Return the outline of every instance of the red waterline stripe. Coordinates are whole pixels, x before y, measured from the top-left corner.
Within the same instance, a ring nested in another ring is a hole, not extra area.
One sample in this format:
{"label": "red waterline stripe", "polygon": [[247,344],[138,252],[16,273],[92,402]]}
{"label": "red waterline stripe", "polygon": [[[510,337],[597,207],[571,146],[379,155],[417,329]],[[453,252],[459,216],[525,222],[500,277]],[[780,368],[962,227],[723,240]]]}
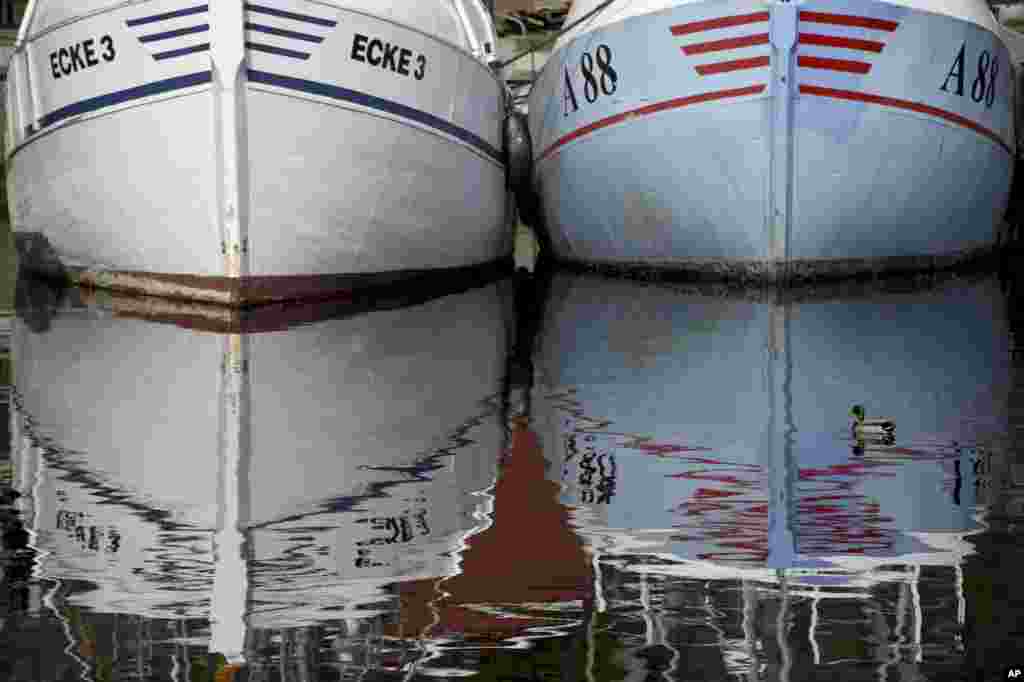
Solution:
{"label": "red waterline stripe", "polygon": [[931,115],[970,129],[994,141],[1008,153],[1013,153],[1010,147],[993,131],[986,128],[963,116],[928,105],[894,98],[846,90],[835,89],[811,85],[799,85],[799,93],[877,104]]}
{"label": "red waterline stripe", "polygon": [[869,63],[847,60],[808,56],[799,56],[797,62],[798,66],[812,68],[829,70],[852,73],[863,74],[868,73],[871,67]]}
{"label": "red waterline stripe", "polygon": [[670,30],[672,34],[677,36],[709,30],[750,24],[769,20],[769,12],[763,11],[744,15],[737,15],[693,22],[672,26]]}
{"label": "red waterline stripe", "polygon": [[600,129],[622,122],[631,118],[656,113],[662,111],[704,102],[761,93],[766,89],[766,83],[740,88],[716,91],[668,100],[611,116],[591,123],[567,134],[552,144],[538,157],[538,161],[542,161],[558,148],[574,140]]}
{"label": "red waterline stripe", "polygon": [[881,53],[884,46],[881,42],[859,39],[848,38],[836,36],[807,33],[800,33],[798,37],[798,43],[802,44],[826,46]]}
{"label": "red waterline stripe", "polygon": [[809,11],[799,11],[799,17],[801,21],[874,29],[888,31],[893,31],[899,26],[898,22],[867,17]]}
{"label": "red waterline stripe", "polygon": [[769,43],[769,33],[706,42],[688,45],[681,47],[685,55],[692,55],[710,52],[727,50],[756,45],[765,44]]}
{"label": "red waterline stripe", "polygon": [[696,65],[696,71],[702,76],[754,68],[769,66],[769,56],[759,57],[721,62],[710,64]]}

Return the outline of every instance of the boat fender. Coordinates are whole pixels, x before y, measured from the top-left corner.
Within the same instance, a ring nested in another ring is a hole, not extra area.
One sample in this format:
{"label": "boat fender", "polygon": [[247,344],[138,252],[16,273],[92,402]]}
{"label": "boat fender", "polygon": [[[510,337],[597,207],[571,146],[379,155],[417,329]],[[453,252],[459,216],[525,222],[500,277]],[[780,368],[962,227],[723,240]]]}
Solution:
{"label": "boat fender", "polygon": [[532,165],[532,145],[526,115],[512,110],[505,119],[504,136],[509,187],[513,193],[521,219],[528,224],[534,224],[537,203],[531,185],[533,172]]}
{"label": "boat fender", "polygon": [[1015,78],[1014,105],[1015,103],[1015,131],[1017,155],[1019,159],[1024,157],[1024,63],[1017,63],[1014,70]]}
{"label": "boat fender", "polygon": [[519,190],[518,188],[529,183],[532,169],[532,146],[526,118],[522,113],[513,111],[508,114],[505,120],[504,138],[508,165],[509,182],[514,192]]}

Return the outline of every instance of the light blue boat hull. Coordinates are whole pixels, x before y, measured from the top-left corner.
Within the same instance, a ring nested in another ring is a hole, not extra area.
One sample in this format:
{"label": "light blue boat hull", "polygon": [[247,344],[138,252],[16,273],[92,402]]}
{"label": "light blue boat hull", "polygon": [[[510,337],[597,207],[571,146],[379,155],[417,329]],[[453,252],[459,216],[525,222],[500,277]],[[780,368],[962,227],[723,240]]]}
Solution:
{"label": "light blue boat hull", "polygon": [[[780,274],[842,274],[850,271],[943,265],[988,252],[1006,238],[1004,220],[1015,157],[1015,82],[1010,55],[994,26],[881,2],[853,3],[846,0],[758,4],[746,1],[685,3],[664,11],[636,15],[578,35],[555,50],[529,98],[530,126],[534,147],[534,183],[555,257],[595,264],[672,268],[743,277]],[[596,64],[598,50],[615,72],[615,81]],[[992,64],[973,93],[972,89],[986,59]],[[584,64],[591,65],[597,88],[586,82]]]}

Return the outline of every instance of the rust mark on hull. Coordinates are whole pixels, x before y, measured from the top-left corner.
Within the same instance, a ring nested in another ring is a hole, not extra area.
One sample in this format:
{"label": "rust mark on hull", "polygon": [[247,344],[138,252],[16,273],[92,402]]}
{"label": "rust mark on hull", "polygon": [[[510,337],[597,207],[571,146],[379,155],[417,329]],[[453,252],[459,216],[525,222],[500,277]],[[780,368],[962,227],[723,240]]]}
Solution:
{"label": "rust mark on hull", "polygon": [[[338,275],[277,275],[233,277],[127,271],[67,270],[65,279],[76,285],[137,295],[218,305],[233,308],[244,308],[278,303],[338,300],[359,291],[409,284],[436,275],[444,277],[457,277],[482,271],[503,269],[511,272],[511,256],[481,264],[435,270],[408,270],[377,273]],[[53,273],[37,273],[51,277]]]}
{"label": "rust mark on hull", "polygon": [[505,279],[512,274],[511,265],[504,261],[493,261],[482,265],[410,275],[392,282],[354,288],[337,295],[316,300],[291,300],[240,307],[175,297],[142,295],[122,290],[81,286],[77,290],[82,303],[112,312],[116,317],[138,319],[201,331],[230,334],[258,333],[283,330],[300,325],[350,317],[372,311],[387,310],[413,306],[444,296],[460,293]]}

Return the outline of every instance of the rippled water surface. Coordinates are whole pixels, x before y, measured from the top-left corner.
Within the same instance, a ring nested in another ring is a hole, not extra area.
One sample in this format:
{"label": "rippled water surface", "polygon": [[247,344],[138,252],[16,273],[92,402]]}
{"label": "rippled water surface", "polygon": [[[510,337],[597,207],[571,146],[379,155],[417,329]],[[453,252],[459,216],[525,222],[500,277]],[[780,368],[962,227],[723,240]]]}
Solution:
{"label": "rippled water surface", "polygon": [[[360,300],[271,308],[234,316],[215,309],[76,291],[18,281],[16,311],[0,320],[0,528],[0,680],[52,680],[412,680],[462,676],[485,680],[996,680],[1024,661],[1021,523],[1024,519],[1024,355],[1018,354],[1024,299],[1012,277],[949,275],[773,293],[650,283],[560,272],[545,278],[451,284],[430,282]],[[852,405],[894,422],[892,433],[852,432]]]}

